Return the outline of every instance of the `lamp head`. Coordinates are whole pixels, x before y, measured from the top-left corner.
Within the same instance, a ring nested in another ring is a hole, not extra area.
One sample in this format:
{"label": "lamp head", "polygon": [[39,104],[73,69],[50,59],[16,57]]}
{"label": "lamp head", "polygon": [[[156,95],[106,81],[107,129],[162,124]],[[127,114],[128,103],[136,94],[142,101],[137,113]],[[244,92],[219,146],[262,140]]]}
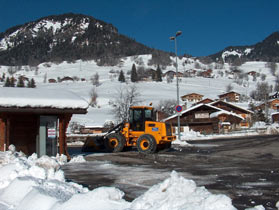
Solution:
{"label": "lamp head", "polygon": [[177,31],[176,33],[176,37],[182,34],[182,31]]}

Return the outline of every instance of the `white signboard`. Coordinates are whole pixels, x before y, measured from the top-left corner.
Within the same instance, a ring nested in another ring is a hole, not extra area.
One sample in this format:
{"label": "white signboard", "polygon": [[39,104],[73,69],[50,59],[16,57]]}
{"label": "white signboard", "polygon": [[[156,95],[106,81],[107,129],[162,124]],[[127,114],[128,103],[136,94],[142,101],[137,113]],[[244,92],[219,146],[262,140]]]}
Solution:
{"label": "white signboard", "polygon": [[209,118],[209,113],[195,113],[195,118],[198,119],[202,119]]}
{"label": "white signboard", "polygon": [[50,128],[48,130],[48,138],[56,138],[56,129]]}

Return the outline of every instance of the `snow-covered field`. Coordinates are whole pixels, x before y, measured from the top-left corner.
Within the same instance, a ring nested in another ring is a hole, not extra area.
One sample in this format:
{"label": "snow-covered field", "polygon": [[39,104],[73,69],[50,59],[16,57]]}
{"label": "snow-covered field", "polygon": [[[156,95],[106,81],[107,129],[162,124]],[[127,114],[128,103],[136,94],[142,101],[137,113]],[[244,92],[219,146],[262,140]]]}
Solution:
{"label": "snow-covered field", "polygon": [[[132,65],[138,60],[142,61],[142,65],[136,65],[138,69],[140,67],[156,69],[157,67],[148,65],[148,61],[152,55],[143,55],[136,57],[131,57],[123,58],[121,65],[115,66],[99,66],[93,61],[78,61],[71,63],[64,62],[59,64],[49,63],[44,63],[39,65],[37,70],[24,66],[13,75],[17,79],[21,74],[30,79],[32,78],[36,81],[37,88],[41,89],[43,94],[44,89],[66,89],[73,92],[82,97],[89,102],[90,100],[90,92],[94,86],[90,79],[98,72],[100,85],[95,87],[98,95],[97,102],[97,107],[89,107],[87,115],[74,115],[71,122],[76,122],[83,125],[90,126],[101,126],[107,121],[115,120],[109,102],[115,100],[118,96],[119,89],[125,90],[130,85],[135,84],[140,95],[141,105],[148,105],[152,102],[155,107],[163,100],[168,99],[172,99],[176,100],[176,84],[175,80],[171,83],[167,83],[166,78],[163,78],[163,82],[154,82],[150,81],[134,83],[130,82],[127,72],[131,71]],[[202,71],[211,68],[213,71],[213,78],[195,77],[181,78],[179,85],[179,94],[180,96],[194,92],[204,95],[205,98],[217,99],[219,95],[225,92],[228,85],[231,84],[234,91],[247,95],[255,89],[256,83],[262,80],[257,76],[257,81],[253,81],[252,75],[243,80],[243,84],[239,85],[235,83],[232,75],[224,72],[230,72],[230,66],[226,63],[222,69],[215,69],[215,64],[205,65],[193,59],[188,59],[185,65],[186,58],[178,59],[179,72],[183,72],[189,70],[194,69],[197,62],[201,68],[196,71]],[[248,62],[239,67],[244,73],[255,71],[260,74],[266,74],[266,80],[270,85],[274,84],[275,77],[271,75],[270,70],[266,67],[265,62]],[[48,83],[49,79],[61,79],[64,77],[70,77],[78,80],[73,82]],[[123,69],[126,79],[126,83],[120,83],[118,80],[118,72]],[[11,77],[8,71],[11,67],[4,66],[0,66],[0,77],[4,72],[7,76]],[[162,69],[163,73],[171,70],[176,71],[173,65]],[[248,107],[248,103],[239,104],[244,107]],[[219,74],[223,71],[223,75]],[[172,58],[173,62],[176,59]]]}
{"label": "snow-covered field", "polygon": [[[197,187],[194,181],[190,180],[184,178],[174,171],[170,172],[169,177],[162,182],[150,188],[147,192],[130,202],[123,199],[124,193],[118,189],[113,187],[103,187],[97,188],[92,191],[73,182],[66,182],[63,171],[59,167],[64,164],[78,164],[85,161],[83,157],[78,156],[68,163],[66,163],[66,156],[51,157],[45,156],[38,158],[36,154],[27,157],[22,153],[15,152],[15,148],[11,145],[8,152],[0,152],[0,210],[7,210],[13,209],[28,210],[32,209],[41,210],[53,210],[57,209],[70,210],[84,210],[103,209],[101,210],[118,209],[140,209],[157,210],[161,209],[184,210],[211,210],[231,210],[235,209],[230,198],[221,194],[217,195],[211,193],[203,187]],[[261,205],[249,210],[262,210],[265,208]],[[279,201],[277,205],[279,210]]]}

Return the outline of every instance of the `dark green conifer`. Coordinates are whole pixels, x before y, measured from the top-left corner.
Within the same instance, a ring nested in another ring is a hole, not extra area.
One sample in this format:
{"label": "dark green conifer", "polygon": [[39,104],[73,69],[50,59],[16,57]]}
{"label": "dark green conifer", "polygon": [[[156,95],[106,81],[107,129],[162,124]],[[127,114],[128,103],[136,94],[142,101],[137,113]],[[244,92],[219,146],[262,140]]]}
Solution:
{"label": "dark green conifer", "polygon": [[125,77],[123,72],[121,69],[119,76],[118,81],[123,82],[125,82]]}
{"label": "dark green conifer", "polygon": [[24,87],[25,86],[24,81],[22,77],[20,77],[18,78],[17,87]]}
{"label": "dark green conifer", "polygon": [[10,87],[11,86],[10,82],[10,78],[8,77],[7,77],[5,82],[4,87]]}
{"label": "dark green conifer", "polygon": [[162,80],[162,72],[160,66],[158,65],[156,72],[156,80],[157,82],[161,82]]}
{"label": "dark green conifer", "polygon": [[131,82],[137,82],[138,81],[138,77],[136,68],[135,64],[133,64],[131,72]]}

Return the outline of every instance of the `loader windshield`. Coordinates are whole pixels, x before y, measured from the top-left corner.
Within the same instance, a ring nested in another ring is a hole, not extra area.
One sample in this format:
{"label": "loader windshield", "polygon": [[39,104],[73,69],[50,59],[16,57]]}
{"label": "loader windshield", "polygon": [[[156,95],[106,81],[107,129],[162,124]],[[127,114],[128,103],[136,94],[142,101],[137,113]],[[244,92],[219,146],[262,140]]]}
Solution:
{"label": "loader windshield", "polygon": [[153,109],[139,108],[131,108],[129,114],[129,121],[131,128],[135,131],[143,131],[145,128],[145,121],[154,121],[153,116]]}

